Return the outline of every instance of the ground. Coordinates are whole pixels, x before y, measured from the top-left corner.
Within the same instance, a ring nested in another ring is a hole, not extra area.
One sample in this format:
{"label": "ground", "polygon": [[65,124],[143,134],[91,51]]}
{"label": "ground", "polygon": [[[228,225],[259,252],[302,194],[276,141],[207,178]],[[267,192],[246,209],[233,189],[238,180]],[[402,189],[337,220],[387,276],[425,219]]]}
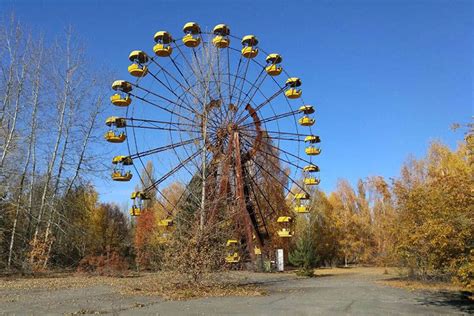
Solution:
{"label": "ground", "polygon": [[[124,315],[148,314],[159,315],[220,315],[224,314],[243,315],[342,315],[353,314],[366,315],[397,314],[408,315],[419,314],[438,315],[474,313],[474,308],[467,296],[453,290],[445,291],[438,289],[434,291],[412,290],[389,286],[390,280],[397,277],[396,271],[392,269],[387,275],[383,269],[372,268],[317,270],[318,278],[301,278],[292,273],[275,273],[271,274],[240,272],[230,272],[220,276],[242,286],[221,295],[230,294],[234,296],[196,298],[185,300],[165,300],[150,289],[160,287],[153,281],[165,282],[162,277],[158,277],[154,274],[148,274],[127,278],[88,277],[70,275],[31,279],[0,279],[0,314],[103,314],[110,313]],[[217,295],[211,291],[208,295]],[[394,282],[399,286],[401,282]]]}

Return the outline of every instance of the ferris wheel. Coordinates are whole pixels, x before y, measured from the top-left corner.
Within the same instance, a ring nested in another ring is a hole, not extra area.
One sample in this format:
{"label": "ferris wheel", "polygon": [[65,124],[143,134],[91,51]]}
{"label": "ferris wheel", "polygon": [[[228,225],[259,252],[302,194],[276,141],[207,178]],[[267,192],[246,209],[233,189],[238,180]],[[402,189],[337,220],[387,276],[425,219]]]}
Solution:
{"label": "ferris wheel", "polygon": [[[200,210],[198,220],[204,225],[213,225],[222,209],[232,210],[237,232],[226,243],[230,250],[243,241],[252,260],[259,254],[269,236],[268,223],[278,223],[278,237],[287,238],[293,235],[291,224],[294,215],[309,213],[307,202],[310,198],[311,187],[320,184],[319,167],[313,160],[320,152],[320,137],[313,132],[315,108],[302,100],[301,78],[291,76],[284,70],[282,56],[276,53],[268,53],[259,47],[259,40],[253,35],[238,37],[231,35],[229,26],[222,24],[216,25],[211,32],[202,31],[198,23],[190,22],[183,26],[183,35],[177,40],[167,31],[159,31],[154,36],[153,55],[137,49],[130,53],[128,70],[132,79],[113,81],[112,88],[115,92],[109,100],[121,111],[120,115],[107,118],[106,125],[110,128],[105,135],[107,142],[120,144],[123,154],[112,158],[114,181],[131,181],[138,177],[144,189],[132,193],[133,206],[130,211],[131,216],[139,216],[151,195],[156,193],[167,215],[159,222],[164,226],[172,226],[182,200],[194,197]],[[264,182],[270,183],[272,187],[293,201],[291,212],[283,212],[269,200]],[[182,183],[186,188],[174,204],[161,189],[174,182]],[[158,174],[157,179],[148,174],[148,181],[142,178],[138,169],[145,169],[146,161],[153,161]],[[240,262],[239,252],[230,251],[227,262]],[[200,183],[200,195],[188,189],[193,181]]]}

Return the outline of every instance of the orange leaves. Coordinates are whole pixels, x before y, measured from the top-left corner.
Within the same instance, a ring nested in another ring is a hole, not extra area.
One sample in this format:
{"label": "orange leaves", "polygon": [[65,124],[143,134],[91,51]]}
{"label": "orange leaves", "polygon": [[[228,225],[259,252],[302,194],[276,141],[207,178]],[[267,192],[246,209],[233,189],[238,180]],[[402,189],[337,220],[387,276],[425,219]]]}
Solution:
{"label": "orange leaves", "polygon": [[153,256],[152,250],[153,246],[152,239],[154,233],[157,228],[157,219],[154,212],[148,209],[144,209],[139,217],[138,216],[135,228],[134,240],[134,244],[136,255],[136,263],[138,267],[142,269],[146,269],[150,268],[150,264]]}

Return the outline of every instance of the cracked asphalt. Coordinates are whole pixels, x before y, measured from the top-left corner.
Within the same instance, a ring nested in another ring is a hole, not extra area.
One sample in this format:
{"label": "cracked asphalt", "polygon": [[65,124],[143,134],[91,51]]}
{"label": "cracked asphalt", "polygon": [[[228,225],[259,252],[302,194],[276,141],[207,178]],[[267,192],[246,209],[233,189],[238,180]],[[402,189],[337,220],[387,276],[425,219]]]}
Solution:
{"label": "cracked asphalt", "polygon": [[152,315],[319,315],[465,315],[474,313],[472,301],[468,301],[462,294],[438,292],[411,291],[385,286],[375,282],[387,277],[380,274],[353,273],[353,274],[323,276],[309,279],[298,278],[291,274],[249,274],[248,282],[258,284],[268,291],[267,296],[203,298],[184,301],[167,301],[151,296],[130,296],[119,294],[111,287],[105,285],[53,290],[37,289],[9,290],[4,288],[0,290],[0,314],[6,315],[85,314]]}

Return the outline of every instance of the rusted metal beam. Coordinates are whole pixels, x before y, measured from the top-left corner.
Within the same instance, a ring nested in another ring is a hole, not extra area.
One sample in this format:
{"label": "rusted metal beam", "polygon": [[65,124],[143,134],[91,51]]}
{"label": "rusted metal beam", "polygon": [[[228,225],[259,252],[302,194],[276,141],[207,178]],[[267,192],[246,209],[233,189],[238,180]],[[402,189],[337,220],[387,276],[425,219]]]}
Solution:
{"label": "rusted metal beam", "polygon": [[[252,224],[251,218],[247,208],[245,195],[244,192],[244,183],[242,167],[240,148],[240,141],[238,132],[234,132],[233,136],[234,154],[235,165],[236,187],[236,192],[237,202],[240,212],[245,233],[245,237],[248,251],[252,262],[256,264],[257,260],[255,253],[254,232],[254,228]],[[258,233],[255,233],[256,241],[259,245],[259,238]]]}

